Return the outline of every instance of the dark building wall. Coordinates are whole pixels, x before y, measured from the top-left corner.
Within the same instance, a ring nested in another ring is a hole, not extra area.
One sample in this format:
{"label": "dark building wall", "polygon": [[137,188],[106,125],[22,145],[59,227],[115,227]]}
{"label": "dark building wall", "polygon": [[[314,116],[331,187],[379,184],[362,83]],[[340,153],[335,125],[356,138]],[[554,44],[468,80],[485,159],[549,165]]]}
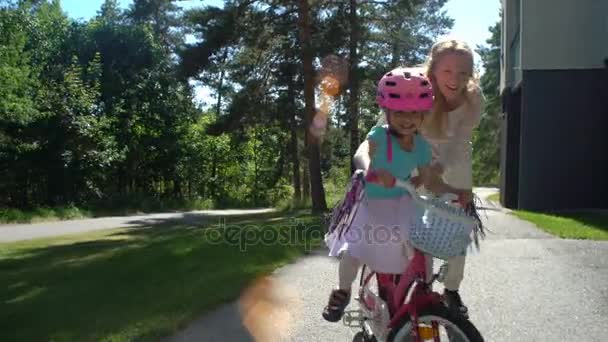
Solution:
{"label": "dark building wall", "polygon": [[502,205],[508,208],[518,208],[518,196],[519,184],[518,180],[519,172],[520,135],[521,97],[522,92],[520,83],[515,89],[505,88],[502,94],[503,115],[501,125],[501,147],[500,152],[501,156],[500,189],[500,201]]}
{"label": "dark building wall", "polygon": [[520,123],[517,207],[528,210],[554,210],[592,208],[608,209],[608,69],[588,69],[586,70],[523,70],[522,81],[522,94]]}

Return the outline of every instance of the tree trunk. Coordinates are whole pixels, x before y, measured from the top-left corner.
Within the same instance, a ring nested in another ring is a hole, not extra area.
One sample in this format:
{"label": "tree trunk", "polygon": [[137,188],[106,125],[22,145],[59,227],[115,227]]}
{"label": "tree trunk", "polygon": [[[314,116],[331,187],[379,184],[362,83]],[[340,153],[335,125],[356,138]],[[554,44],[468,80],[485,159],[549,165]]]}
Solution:
{"label": "tree trunk", "polygon": [[313,136],[309,134],[308,130],[315,114],[314,80],[313,57],[311,43],[310,10],[308,0],[298,0],[298,25],[302,51],[304,86],[306,129],[305,138],[308,145],[307,150],[309,154],[309,165],[312,206],[312,213],[319,213],[327,210],[324,190],[322,180],[320,162],[320,152],[318,140]]}
{"label": "tree trunk", "polygon": [[303,192],[302,199],[304,203],[307,203],[310,198],[310,184],[309,173],[308,162],[306,161],[303,166],[303,170],[302,183]]}
{"label": "tree trunk", "polygon": [[217,199],[218,180],[217,173],[217,166],[218,158],[217,151],[215,145],[213,147],[212,168],[212,172],[211,177],[212,181],[210,184],[210,197],[214,199]]}
{"label": "tree trunk", "polygon": [[299,159],[297,130],[294,125],[291,129],[291,148],[292,164],[293,176],[294,200],[299,203],[302,200],[301,185],[300,164]]}
{"label": "tree trunk", "polygon": [[257,130],[254,126],[253,131],[253,142],[254,146],[253,149],[254,171],[253,201],[254,203],[253,204],[257,206],[258,205],[259,185],[259,178],[258,155],[258,147]]}
{"label": "tree trunk", "polygon": [[294,192],[294,201],[297,203],[302,200],[301,188],[299,155],[298,146],[296,111],[295,85],[293,81],[294,75],[290,73],[287,92],[289,109],[291,115],[289,121],[291,134],[290,145],[290,152],[292,159],[292,176]]}
{"label": "tree trunk", "polygon": [[276,186],[284,175],[285,173],[285,160],[286,156],[288,156],[290,146],[289,145],[286,141],[282,141],[281,144],[282,147],[278,157],[276,170],[270,183],[274,186]]}
{"label": "tree trunk", "polygon": [[349,92],[348,115],[350,119],[350,150],[351,174],[354,172],[355,168],[353,157],[359,145],[359,131],[358,127],[359,119],[359,85],[357,72],[358,60],[358,54],[357,50],[358,46],[359,34],[357,10],[357,0],[350,0],[350,13],[349,17],[350,27],[350,37],[349,41],[350,57],[349,82]]}
{"label": "tree trunk", "polygon": [[[225,72],[225,68],[221,67],[219,83],[218,85],[217,92],[218,95],[216,107],[216,112],[218,116],[221,114],[222,94],[223,83]],[[227,56],[228,49],[226,48],[225,48],[222,56],[222,60],[221,65],[223,66],[226,60]]]}
{"label": "tree trunk", "polygon": [[173,185],[173,197],[177,199],[179,199],[183,198],[182,193],[182,182],[180,178],[174,176]]}
{"label": "tree trunk", "polygon": [[393,42],[391,50],[392,50],[391,57],[391,64],[389,69],[393,69],[399,66],[400,62],[399,44],[396,40],[395,42]]}

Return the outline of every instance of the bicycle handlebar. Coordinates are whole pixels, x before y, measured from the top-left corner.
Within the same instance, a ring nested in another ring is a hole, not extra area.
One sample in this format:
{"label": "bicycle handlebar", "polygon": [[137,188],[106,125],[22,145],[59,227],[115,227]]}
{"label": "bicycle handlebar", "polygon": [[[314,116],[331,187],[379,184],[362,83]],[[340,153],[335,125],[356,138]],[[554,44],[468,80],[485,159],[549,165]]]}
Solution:
{"label": "bicycle handlebar", "polygon": [[[420,196],[416,190],[415,186],[408,180],[404,180],[393,177],[394,183],[389,187],[398,187],[404,189],[417,201],[421,202],[426,203],[426,200]],[[378,183],[379,179],[377,173],[373,171],[369,171],[365,177],[365,181],[372,183]],[[451,193],[446,193],[441,196],[442,200],[453,202],[458,202],[458,195]]]}

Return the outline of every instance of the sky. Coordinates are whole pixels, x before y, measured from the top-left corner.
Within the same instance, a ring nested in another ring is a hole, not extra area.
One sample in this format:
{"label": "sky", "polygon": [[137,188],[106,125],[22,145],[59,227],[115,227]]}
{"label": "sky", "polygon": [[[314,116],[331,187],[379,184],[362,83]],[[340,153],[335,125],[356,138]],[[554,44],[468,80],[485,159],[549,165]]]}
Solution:
{"label": "sky", "polygon": [[[96,15],[101,6],[104,2],[104,0],[61,0],[61,5],[64,10],[71,17],[75,19],[81,18],[87,20]],[[208,5],[223,6],[224,0],[183,0],[181,1],[176,1],[177,5],[183,8],[189,8],[204,5]],[[118,0],[119,5],[123,8],[128,8],[133,1],[131,0]]]}
{"label": "sky", "polygon": [[[485,44],[486,39],[489,38],[489,27],[495,24],[499,19],[500,0],[449,0],[444,7],[449,17],[454,18],[454,25],[451,31],[447,36],[467,41],[474,50],[479,45]],[[96,15],[104,0],[61,0],[62,8],[71,18],[87,20]],[[208,5],[223,6],[223,0],[183,0],[175,3],[185,9],[202,5]],[[197,88],[197,100],[201,100],[205,99],[210,95],[207,89]],[[127,8],[132,2],[132,0],[118,0],[120,7]],[[480,62],[479,56],[475,54],[476,63]]]}
{"label": "sky", "polygon": [[454,25],[449,35],[467,42],[474,48],[478,45],[485,44],[486,39],[490,37],[489,27],[494,25],[500,18],[499,13],[501,5],[499,0],[449,0],[444,7],[447,12],[448,16],[454,19]]}

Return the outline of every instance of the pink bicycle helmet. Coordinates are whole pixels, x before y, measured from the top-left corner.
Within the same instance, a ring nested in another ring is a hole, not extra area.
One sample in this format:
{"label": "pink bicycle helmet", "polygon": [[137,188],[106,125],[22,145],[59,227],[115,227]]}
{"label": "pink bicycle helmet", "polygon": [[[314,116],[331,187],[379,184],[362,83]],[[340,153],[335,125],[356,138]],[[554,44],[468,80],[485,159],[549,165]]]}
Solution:
{"label": "pink bicycle helmet", "polygon": [[431,83],[425,75],[422,69],[408,68],[396,68],[385,74],[380,80],[378,84],[376,100],[380,107],[392,110],[403,111],[428,111],[432,109],[433,103],[433,91]]}

